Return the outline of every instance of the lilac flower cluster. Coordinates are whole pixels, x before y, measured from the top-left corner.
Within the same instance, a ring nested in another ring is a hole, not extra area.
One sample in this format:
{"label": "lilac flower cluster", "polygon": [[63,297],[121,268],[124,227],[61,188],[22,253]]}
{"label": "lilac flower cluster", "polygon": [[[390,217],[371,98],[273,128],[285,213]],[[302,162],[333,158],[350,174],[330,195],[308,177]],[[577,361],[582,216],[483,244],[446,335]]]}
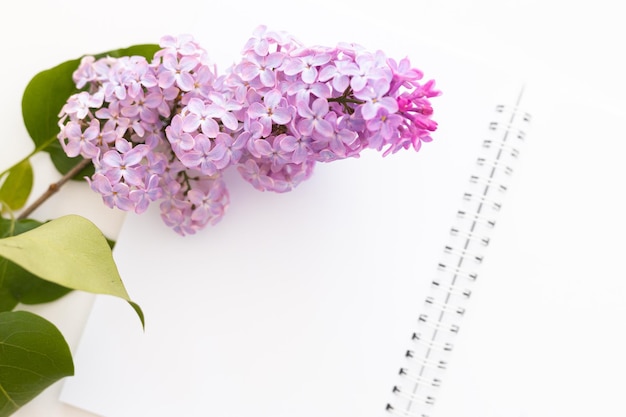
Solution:
{"label": "lilac flower cluster", "polygon": [[206,52],[190,36],[164,37],[151,63],[142,57],[102,58],[85,57],[74,75],[74,81],[81,92],[71,96],[61,112],[59,138],[68,157],[80,156],[93,160],[95,172],[89,182],[92,189],[101,194],[107,206],[142,213],[151,202],[159,201],[163,221],[181,235],[190,234],[221,219],[229,203],[229,196],[221,174],[233,165],[245,179],[261,191],[288,192],[311,175],[316,162],[326,162],[358,156],[362,150],[369,148],[388,154],[411,148],[418,150],[436,128],[429,99],[439,94],[432,80],[421,84],[422,75],[406,58],[397,63],[380,52],[372,53],[354,45],[342,44],[335,47],[305,47],[287,34],[268,31],[261,25],[245,46],[240,61],[219,76],[209,61]]}

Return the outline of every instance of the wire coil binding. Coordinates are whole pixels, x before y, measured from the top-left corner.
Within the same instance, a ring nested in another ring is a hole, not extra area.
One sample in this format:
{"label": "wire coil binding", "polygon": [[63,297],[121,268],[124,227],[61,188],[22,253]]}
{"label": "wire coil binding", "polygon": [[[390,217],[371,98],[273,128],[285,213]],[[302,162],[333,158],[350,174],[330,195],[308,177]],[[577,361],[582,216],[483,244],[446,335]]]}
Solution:
{"label": "wire coil binding", "polygon": [[[478,166],[485,167],[489,167],[493,169],[500,169],[501,164],[499,160],[494,160],[488,159],[481,157],[482,158],[478,158],[476,162]],[[504,173],[508,175],[512,175],[513,173],[513,168],[507,165],[501,168]]]}
{"label": "wire coil binding", "polygon": [[443,284],[439,281],[433,279],[432,285],[441,290],[453,295],[461,295],[468,299],[471,295],[471,290],[464,288],[460,288],[456,285],[452,284],[453,285],[447,285]]}
{"label": "wire coil binding", "polygon": [[461,219],[465,219],[469,217],[473,220],[475,224],[482,224],[488,226],[492,228],[495,227],[496,221],[493,219],[487,218],[479,215],[475,213],[471,215],[468,212],[464,210],[458,210],[457,213],[457,217]]}
{"label": "wire coil binding", "polygon": [[447,272],[456,276],[461,276],[466,278],[472,281],[474,281],[478,278],[478,274],[477,273],[472,271],[472,272],[459,268],[450,269],[445,263],[439,263],[438,266],[439,270],[442,271]]}
{"label": "wire coil binding", "polygon": [[425,298],[426,311],[419,314],[410,340],[412,345],[405,353],[405,363],[398,372],[399,381],[392,389],[393,396],[385,409],[389,415],[404,417],[429,417],[436,400],[438,390],[442,383],[442,376],[448,367],[449,357],[452,353],[454,337],[460,332],[460,321],[466,312],[466,305],[472,293],[468,285],[476,281],[478,277],[478,268],[484,260],[485,252],[490,243],[490,235],[496,224],[496,217],[502,206],[502,199],[514,171],[513,167],[520,154],[519,148],[526,136],[526,128],[531,119],[530,114],[523,112],[516,106],[497,105],[495,109],[495,118],[487,127],[488,137],[483,140],[482,154],[476,160],[475,173],[470,176],[466,191],[462,194],[461,206],[456,213],[456,221],[450,229],[449,243],[444,246],[441,261],[437,264],[436,277],[431,281],[430,293]]}
{"label": "wire coil binding", "polygon": [[441,384],[441,380],[437,378],[426,378],[420,375],[416,375],[406,368],[400,368],[399,375],[403,376],[403,378],[411,382],[418,384],[426,385],[430,386],[434,388],[438,388]]}
{"label": "wire coil binding", "polygon": [[395,409],[391,404],[387,404],[386,409],[387,412],[394,416],[407,417],[430,417],[430,415],[428,414],[423,413],[419,412],[413,412],[399,409]]}
{"label": "wire coil binding", "polygon": [[[500,144],[500,148],[507,151],[507,152],[511,157],[515,158],[519,157],[519,152],[518,148],[507,144]],[[495,146],[494,141],[490,139],[485,139],[483,142],[483,147],[487,149],[491,149]]]}
{"label": "wire coil binding", "polygon": [[439,342],[431,340],[428,340],[418,333],[413,333],[412,339],[416,342],[421,344],[426,347],[430,349],[436,349],[445,351],[449,352],[453,350],[453,345],[448,342]]}
{"label": "wire coil binding", "polygon": [[463,198],[467,201],[477,201],[482,204],[485,203],[489,203],[492,207],[494,210],[498,211],[501,209],[502,205],[499,201],[496,201],[492,199],[487,198],[486,199],[484,195],[477,195],[471,192],[468,192],[464,193]]}
{"label": "wire coil binding", "polygon": [[401,388],[396,385],[393,387],[392,392],[395,394],[415,402],[420,402],[426,405],[434,405],[435,401],[435,398],[431,396],[421,396],[410,392],[406,392]]}
{"label": "wire coil binding", "polygon": [[432,369],[447,369],[447,362],[442,360],[435,361],[433,360],[428,360],[417,356],[416,352],[413,350],[408,350],[405,354],[406,358],[410,359],[412,363],[417,363],[425,367]]}

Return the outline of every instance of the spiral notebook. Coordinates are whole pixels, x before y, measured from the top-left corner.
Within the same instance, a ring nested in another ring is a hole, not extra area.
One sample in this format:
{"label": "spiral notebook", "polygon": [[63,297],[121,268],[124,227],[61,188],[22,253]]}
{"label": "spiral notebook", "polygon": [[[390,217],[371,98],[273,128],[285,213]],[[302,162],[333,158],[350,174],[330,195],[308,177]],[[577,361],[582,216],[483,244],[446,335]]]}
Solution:
{"label": "spiral notebook", "polygon": [[145,311],[147,328],[142,332],[132,310],[117,299],[97,297],[75,356],[76,375],[65,382],[60,400],[105,417],[155,416],[278,417],[403,416],[436,417],[440,394],[454,360],[457,339],[472,303],[473,286],[489,253],[498,215],[504,208],[530,125],[532,109],[527,108],[526,88],[520,82],[469,64],[460,66],[430,50],[424,59],[426,73],[434,75],[444,94],[436,100],[436,120],[441,124],[434,141],[417,152],[403,152],[384,158],[372,151],[357,159],[316,166],[314,177],[289,194],[258,193],[234,174],[227,179],[231,187],[231,208],[221,223],[196,235],[181,238],[162,225],[157,208],[140,216],[128,215],[114,253],[129,292]]}

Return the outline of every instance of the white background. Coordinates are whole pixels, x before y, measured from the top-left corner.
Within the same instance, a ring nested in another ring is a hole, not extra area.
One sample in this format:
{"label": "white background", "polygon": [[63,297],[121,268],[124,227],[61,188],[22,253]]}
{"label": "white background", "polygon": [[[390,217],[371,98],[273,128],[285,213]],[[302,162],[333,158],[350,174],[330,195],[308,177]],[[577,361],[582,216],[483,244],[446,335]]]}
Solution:
{"label": "white background", "polygon": [[[456,50],[460,54],[478,58],[489,64],[523,74],[530,85],[540,86],[546,98],[565,90],[575,99],[569,129],[584,131],[563,152],[564,157],[573,149],[583,156],[588,151],[591,156],[568,163],[558,159],[536,162],[554,165],[554,176],[546,179],[554,194],[540,193],[524,206],[535,216],[548,215],[567,220],[553,223],[564,245],[579,241],[571,256],[590,258],[576,276],[562,277],[568,266],[553,264],[540,259],[524,268],[555,277],[555,285],[536,288],[537,280],[518,284],[520,293],[538,297],[542,310],[552,313],[544,319],[555,324],[538,329],[529,363],[547,353],[568,360],[557,361],[551,372],[559,372],[568,380],[579,378],[579,385],[602,386],[605,398],[592,388],[588,391],[597,399],[569,398],[560,391],[556,401],[580,401],[585,412],[595,400],[600,415],[624,415],[624,410],[603,409],[602,404],[610,404],[625,386],[613,370],[624,370],[623,360],[619,357],[626,314],[621,305],[626,298],[623,269],[617,268],[623,252],[624,221],[621,202],[623,170],[610,169],[621,164],[624,134],[617,122],[614,130],[608,130],[596,111],[588,111],[587,106],[605,108],[621,120],[626,110],[626,64],[624,58],[625,27],[619,2],[606,0],[592,2],[547,0],[527,1],[393,1],[377,2],[363,1],[269,2],[153,1],[149,2],[107,1],[93,5],[78,1],[46,1],[16,2],[0,19],[2,62],[0,72],[5,80],[0,106],[3,129],[0,168],[8,167],[32,149],[21,121],[20,102],[23,89],[35,73],[80,55],[145,42],[155,43],[164,34],[191,33],[205,46],[222,69],[240,53],[231,46],[243,44],[255,26],[262,24],[294,33],[317,33],[315,39],[301,39],[307,43],[331,44],[353,40],[394,53],[394,45],[386,45],[383,28],[394,25],[407,29],[420,42]],[[72,212],[88,216],[110,236],[115,238],[124,216],[103,208],[98,197],[79,186],[72,184],[47,203],[34,217],[44,219]],[[58,325],[72,347],[76,345],[93,297],[76,292],[54,304],[34,308]],[[92,416],[58,402],[58,383],[16,414],[20,416]],[[35,158],[36,186],[34,197],[56,177],[45,157]],[[558,201],[565,193],[576,203],[575,215],[550,210],[552,200]],[[508,416],[540,415],[522,402],[510,405]],[[529,324],[521,313],[505,330]],[[521,358],[508,358],[511,371],[520,371]],[[528,395],[544,395],[546,404],[550,402],[550,392],[537,393],[528,386]],[[504,372],[501,362],[483,372]],[[516,224],[510,224],[500,232],[516,232]],[[597,362],[594,373],[579,373],[579,369],[592,369]],[[613,141],[600,140],[613,134]],[[508,348],[505,340],[498,348]]]}

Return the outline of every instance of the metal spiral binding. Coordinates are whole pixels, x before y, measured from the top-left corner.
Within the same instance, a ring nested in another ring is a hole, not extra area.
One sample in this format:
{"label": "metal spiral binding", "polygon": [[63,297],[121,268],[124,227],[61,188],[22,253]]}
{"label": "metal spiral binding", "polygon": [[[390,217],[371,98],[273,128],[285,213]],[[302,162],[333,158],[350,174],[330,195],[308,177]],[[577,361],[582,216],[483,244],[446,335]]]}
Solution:
{"label": "metal spiral binding", "polygon": [[443,257],[437,266],[436,276],[433,280],[429,294],[425,299],[423,310],[419,315],[405,355],[405,365],[400,368],[398,382],[392,389],[393,399],[386,406],[387,415],[406,417],[430,417],[442,382],[442,375],[448,366],[449,357],[454,349],[453,341],[460,328],[459,322],[466,312],[466,306],[471,295],[470,285],[478,278],[478,270],[484,258],[486,249],[490,243],[490,235],[496,223],[495,219],[502,206],[502,198],[507,189],[513,170],[513,166],[519,156],[519,146],[526,136],[525,131],[531,116],[517,109],[522,96],[520,92],[516,106],[512,108],[502,105],[496,106],[494,120],[488,125],[488,137],[484,140],[481,154],[477,160],[475,173],[470,177],[468,187],[462,197],[462,206],[457,213],[456,223],[450,230],[449,242],[444,246]]}

